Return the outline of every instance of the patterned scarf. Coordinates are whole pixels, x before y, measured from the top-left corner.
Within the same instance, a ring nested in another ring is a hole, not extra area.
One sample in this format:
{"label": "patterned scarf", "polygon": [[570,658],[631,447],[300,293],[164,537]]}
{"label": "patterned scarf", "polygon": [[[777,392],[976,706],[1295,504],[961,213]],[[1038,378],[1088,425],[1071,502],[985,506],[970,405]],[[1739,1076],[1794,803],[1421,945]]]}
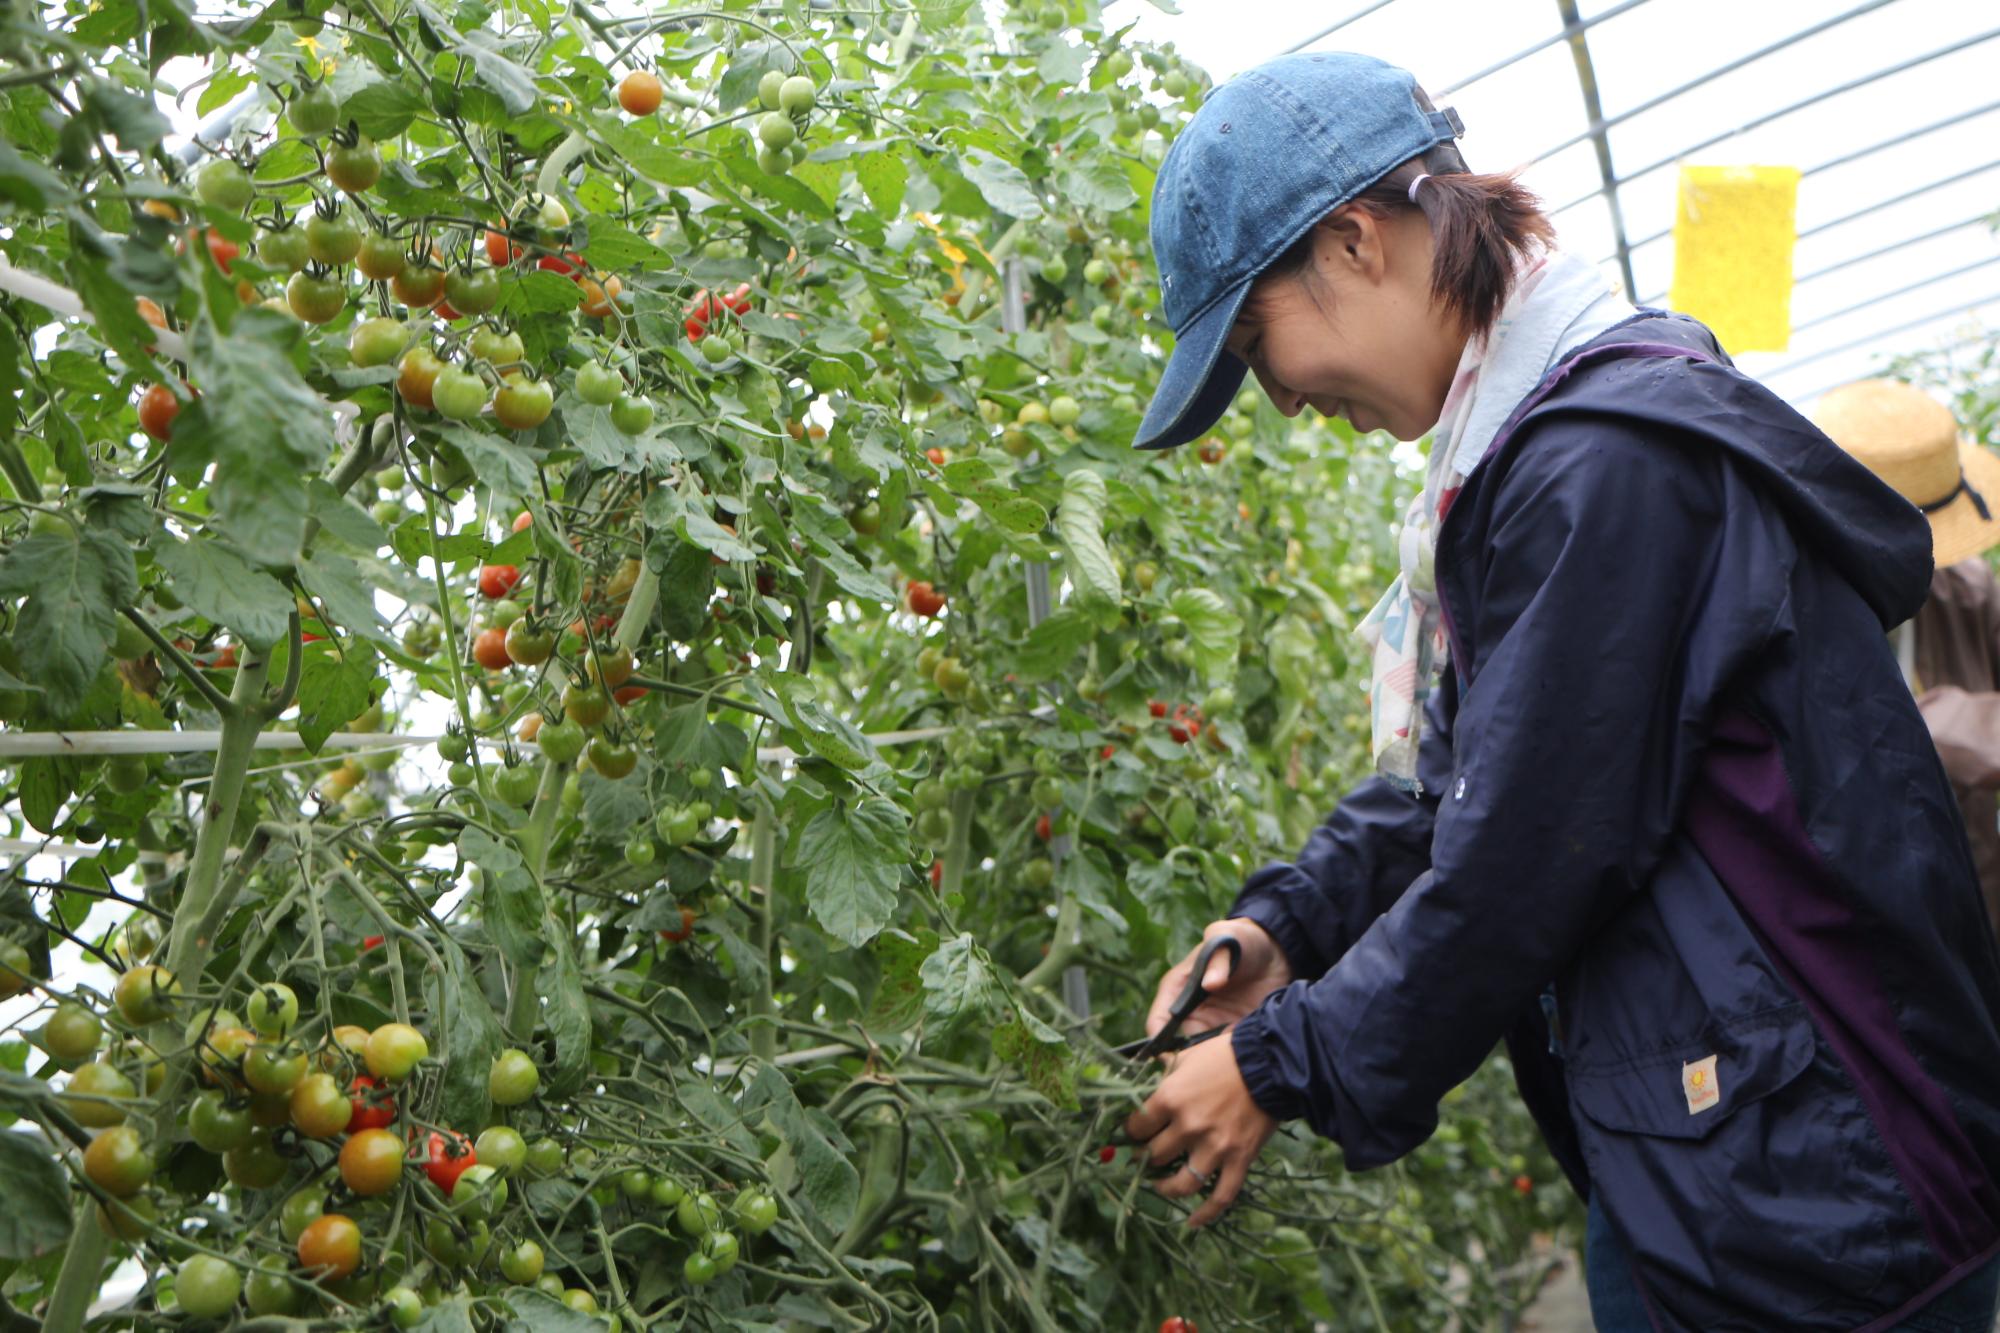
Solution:
{"label": "patterned scarf", "polygon": [[1421,793],[1417,765],[1425,702],[1448,653],[1434,580],[1435,537],[1448,508],[1516,406],[1572,350],[1636,313],[1595,266],[1557,250],[1531,259],[1517,277],[1490,334],[1468,341],[1433,433],[1425,485],[1407,508],[1398,536],[1401,573],[1356,631],[1374,650],[1370,699],[1373,757],[1385,779],[1402,789]]}

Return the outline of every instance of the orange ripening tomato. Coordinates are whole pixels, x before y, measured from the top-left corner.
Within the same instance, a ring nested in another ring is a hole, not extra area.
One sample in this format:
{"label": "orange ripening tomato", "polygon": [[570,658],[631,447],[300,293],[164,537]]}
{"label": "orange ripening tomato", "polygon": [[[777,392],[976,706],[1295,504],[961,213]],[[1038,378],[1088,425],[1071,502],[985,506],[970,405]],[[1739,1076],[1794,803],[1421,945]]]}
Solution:
{"label": "orange ripening tomato", "polygon": [[157,383],[148,387],[142,395],[137,406],[138,419],[142,430],[156,441],[165,442],[170,439],[173,421],[181,409],[180,400],[167,385]]}
{"label": "orange ripening tomato", "polygon": [[659,109],[664,97],[664,86],[661,80],[649,71],[635,70],[625,76],[617,86],[617,95],[621,108],[630,115],[640,117],[651,115]]}
{"label": "orange ripening tomato", "polygon": [[947,601],[946,595],[936,590],[930,582],[919,580],[909,584],[905,591],[905,604],[912,613],[925,618],[935,617],[944,607]]}
{"label": "orange ripening tomato", "polygon": [[168,327],[166,315],[161,306],[150,298],[142,297],[135,298],[135,306],[141,317],[154,327],[164,329]]}
{"label": "orange ripening tomato", "polygon": [[484,234],[485,251],[490,264],[497,268],[509,266],[519,259],[522,253],[522,247],[512,243],[502,231],[489,229]]}
{"label": "orange ripening tomato", "polygon": [[616,301],[622,290],[622,281],[617,275],[611,275],[601,284],[593,278],[581,278],[580,287],[584,298],[580,308],[584,315],[593,318],[604,318],[614,313],[617,308]]}

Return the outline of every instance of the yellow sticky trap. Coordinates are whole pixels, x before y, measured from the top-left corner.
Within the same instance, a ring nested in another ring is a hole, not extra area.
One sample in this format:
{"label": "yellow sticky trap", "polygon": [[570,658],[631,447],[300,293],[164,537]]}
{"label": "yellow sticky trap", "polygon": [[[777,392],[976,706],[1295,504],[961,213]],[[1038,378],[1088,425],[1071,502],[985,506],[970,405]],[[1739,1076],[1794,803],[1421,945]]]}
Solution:
{"label": "yellow sticky trap", "polygon": [[1682,166],[1674,231],[1675,259],[1669,305],[1708,324],[1729,353],[1784,350],[1789,342],[1796,200],[1800,171],[1792,166]]}

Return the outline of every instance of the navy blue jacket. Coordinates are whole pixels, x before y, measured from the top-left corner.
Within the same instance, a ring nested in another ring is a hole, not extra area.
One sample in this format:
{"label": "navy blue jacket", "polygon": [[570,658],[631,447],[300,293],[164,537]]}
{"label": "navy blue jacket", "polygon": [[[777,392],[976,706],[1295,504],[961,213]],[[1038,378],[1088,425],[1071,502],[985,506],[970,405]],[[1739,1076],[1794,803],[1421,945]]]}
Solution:
{"label": "navy blue jacket", "polygon": [[1693,320],[1648,313],[1611,331],[1555,371],[1518,411],[1445,514],[1435,562],[1452,667],[1428,706],[1417,796],[1370,779],[1346,797],[1293,861],[1257,871],[1231,911],[1269,929],[1300,978],[1236,1027],[1232,1046],[1258,1105],[1337,1141],[1357,1170],[1396,1160],[1434,1132],[1439,1100],[1506,1038],[1523,1096],[1578,1191],[1597,1195],[1630,1255],[1659,1330],[1861,1330],[1888,1326],[2000,1251],[2000,970],[1956,801],[1884,634],[1924,602],[1932,568],[1929,528],[1918,512],[1727,359]]}

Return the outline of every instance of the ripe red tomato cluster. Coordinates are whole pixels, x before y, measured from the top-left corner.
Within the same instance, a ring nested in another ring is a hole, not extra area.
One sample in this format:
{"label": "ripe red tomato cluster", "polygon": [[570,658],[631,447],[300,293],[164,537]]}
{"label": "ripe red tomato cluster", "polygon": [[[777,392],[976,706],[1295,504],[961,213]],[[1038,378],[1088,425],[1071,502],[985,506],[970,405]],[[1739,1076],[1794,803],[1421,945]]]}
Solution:
{"label": "ripe red tomato cluster", "polygon": [[710,321],[727,314],[742,315],[750,309],[750,283],[743,282],[727,295],[718,293],[713,295],[706,289],[699,290],[684,311],[684,328],[690,342],[699,342],[706,334]]}
{"label": "ripe red tomato cluster", "polygon": [[947,600],[946,595],[936,590],[929,581],[917,580],[907,585],[904,598],[906,608],[915,615],[926,618],[933,618],[945,607]]}
{"label": "ripe red tomato cluster", "polygon": [[[1167,733],[1176,743],[1187,744],[1201,734],[1206,721],[1199,707],[1190,708],[1185,702],[1174,706]],[[1168,708],[1165,702],[1156,699],[1149,702],[1149,712],[1154,719],[1167,719]]]}
{"label": "ripe red tomato cluster", "polygon": [[482,596],[495,600],[505,597],[518,583],[521,577],[518,567],[513,565],[483,565],[479,574],[479,589]]}

